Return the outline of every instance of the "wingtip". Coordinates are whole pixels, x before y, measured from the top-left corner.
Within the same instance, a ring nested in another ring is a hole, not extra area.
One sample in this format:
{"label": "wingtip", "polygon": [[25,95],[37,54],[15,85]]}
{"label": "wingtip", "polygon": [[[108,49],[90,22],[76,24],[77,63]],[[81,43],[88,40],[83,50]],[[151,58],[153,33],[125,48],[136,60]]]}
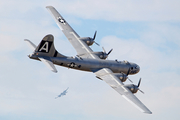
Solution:
{"label": "wingtip", "polygon": [[56,70],[55,70],[51,70],[55,73],[59,72]]}
{"label": "wingtip", "polygon": [[143,112],[147,114],[152,114],[152,112],[150,111],[146,112]]}
{"label": "wingtip", "polygon": [[46,6],[46,8],[55,8],[52,6]]}
{"label": "wingtip", "polygon": [[29,41],[31,40],[25,39],[23,40],[25,41]]}

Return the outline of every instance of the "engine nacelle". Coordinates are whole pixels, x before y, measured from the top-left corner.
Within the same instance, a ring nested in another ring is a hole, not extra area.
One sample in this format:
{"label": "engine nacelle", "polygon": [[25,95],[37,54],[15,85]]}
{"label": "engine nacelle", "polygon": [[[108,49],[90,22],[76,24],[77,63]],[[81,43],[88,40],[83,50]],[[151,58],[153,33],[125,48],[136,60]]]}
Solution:
{"label": "engine nacelle", "polygon": [[91,46],[94,42],[93,38],[87,37],[83,37],[79,39],[83,40],[88,46]]}
{"label": "engine nacelle", "polygon": [[109,56],[104,52],[94,52],[94,54],[95,54],[101,59],[105,59]]}
{"label": "engine nacelle", "polygon": [[96,30],[93,38],[89,37],[83,37],[79,39],[83,41],[88,45],[89,46],[90,46],[94,43],[96,43],[99,47],[99,44],[94,41],[96,36],[97,31]]}
{"label": "engine nacelle", "polygon": [[139,90],[138,86],[137,86],[133,84],[129,84],[127,85],[123,85],[130,90],[133,94],[137,92]]}
{"label": "engine nacelle", "polygon": [[127,75],[126,75],[122,73],[116,73],[116,76],[122,81],[120,82],[125,82],[127,79]]}

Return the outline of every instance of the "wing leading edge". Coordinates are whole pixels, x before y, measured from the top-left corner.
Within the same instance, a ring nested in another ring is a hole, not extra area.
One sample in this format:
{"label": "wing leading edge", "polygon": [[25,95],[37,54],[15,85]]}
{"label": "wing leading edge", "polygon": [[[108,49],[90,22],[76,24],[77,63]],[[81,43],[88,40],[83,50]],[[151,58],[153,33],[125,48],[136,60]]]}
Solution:
{"label": "wing leading edge", "polygon": [[83,41],[80,38],[80,37],[67,22],[58,12],[55,8],[51,6],[47,6],[46,8],[47,8],[53,17],[59,27],[62,31],[73,46],[77,52],[78,55],[83,55],[81,54],[85,55],[82,57],[86,58],[99,59],[99,57],[97,55],[93,54],[93,50]]}
{"label": "wing leading edge", "polygon": [[116,76],[118,75],[116,72],[116,74],[112,72],[109,68],[105,68],[101,69],[97,71],[94,72],[98,78],[100,78],[104,81],[114,89],[120,94],[121,94],[123,98],[124,98],[129,102],[132,104],[142,112],[150,114],[152,114],[152,113],[138,98],[127,88],[126,88],[119,78]]}

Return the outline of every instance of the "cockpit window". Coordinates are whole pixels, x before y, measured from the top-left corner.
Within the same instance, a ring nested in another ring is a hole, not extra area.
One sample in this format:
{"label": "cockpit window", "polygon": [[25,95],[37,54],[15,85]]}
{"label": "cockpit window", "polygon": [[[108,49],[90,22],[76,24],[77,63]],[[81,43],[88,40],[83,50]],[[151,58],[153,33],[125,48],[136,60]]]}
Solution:
{"label": "cockpit window", "polygon": [[126,60],[122,61],[127,64],[131,64],[127,61]]}
{"label": "cockpit window", "polygon": [[135,69],[139,69],[139,68],[138,64],[135,68]]}

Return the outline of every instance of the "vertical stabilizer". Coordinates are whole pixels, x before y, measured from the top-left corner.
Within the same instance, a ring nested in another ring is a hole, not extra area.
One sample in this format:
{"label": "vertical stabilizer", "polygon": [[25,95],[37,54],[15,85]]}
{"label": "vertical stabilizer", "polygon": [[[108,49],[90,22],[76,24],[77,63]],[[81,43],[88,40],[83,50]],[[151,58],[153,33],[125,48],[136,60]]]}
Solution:
{"label": "vertical stabilizer", "polygon": [[33,59],[39,60],[43,62],[51,71],[56,72],[57,72],[57,70],[54,65],[52,61],[51,62],[51,57],[67,57],[63,55],[59,53],[58,53],[54,46],[54,39],[53,35],[49,35],[51,34],[47,35],[42,39],[42,40],[38,46],[37,48],[36,45],[35,45],[29,40],[25,39],[25,41],[29,44],[33,51],[34,50],[35,50],[33,54],[29,55],[30,58]]}
{"label": "vertical stabilizer", "polygon": [[38,46],[35,50],[36,55],[41,56],[56,57],[65,57],[65,56],[59,53],[58,52],[55,48],[54,45],[54,39],[53,35],[49,34],[50,35],[46,35],[42,40]]}

